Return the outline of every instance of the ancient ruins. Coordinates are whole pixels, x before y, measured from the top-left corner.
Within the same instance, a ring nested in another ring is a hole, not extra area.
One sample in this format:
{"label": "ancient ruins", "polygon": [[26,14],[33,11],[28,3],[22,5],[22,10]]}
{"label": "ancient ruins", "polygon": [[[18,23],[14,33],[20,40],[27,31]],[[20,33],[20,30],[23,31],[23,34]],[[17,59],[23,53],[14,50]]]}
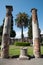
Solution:
{"label": "ancient ruins", "polygon": [[33,38],[33,52],[35,57],[40,57],[40,38],[39,29],[38,20],[37,13],[37,9],[34,8],[31,10],[32,14],[32,26]]}
{"label": "ancient ruins", "polygon": [[9,44],[10,34],[11,22],[11,18],[13,9],[12,6],[6,6],[6,15],[4,24],[3,31],[2,39],[1,52],[1,56],[2,58],[6,58],[9,57]]}
{"label": "ancient ruins", "polygon": [[[10,39],[11,16],[12,16],[13,7],[12,6],[6,6],[6,17],[5,17],[4,27],[3,27],[2,44],[1,44],[1,58],[8,58],[9,57],[9,39]],[[31,12],[32,12],[32,31],[33,31],[33,54],[34,54],[35,58],[39,58],[40,57],[40,36],[39,36],[39,25],[38,25],[37,9],[33,8],[33,9],[31,9]],[[26,56],[26,53],[24,52],[24,49],[21,50],[22,51],[20,56],[20,58],[21,56],[24,58]],[[27,50],[26,50],[27,51]],[[22,56],[23,55],[23,56]]]}

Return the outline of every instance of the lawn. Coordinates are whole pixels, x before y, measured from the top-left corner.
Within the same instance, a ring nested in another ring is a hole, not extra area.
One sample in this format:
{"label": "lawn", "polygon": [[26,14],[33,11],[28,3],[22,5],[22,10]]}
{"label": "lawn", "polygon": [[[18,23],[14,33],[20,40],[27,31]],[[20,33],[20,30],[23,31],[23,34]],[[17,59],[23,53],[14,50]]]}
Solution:
{"label": "lawn", "polygon": [[[10,45],[9,49],[9,53],[11,56],[16,55],[20,55],[20,47],[12,45]],[[29,54],[27,55],[33,55],[33,48],[32,47],[28,47],[27,53]]]}
{"label": "lawn", "polygon": [[[18,46],[10,45],[9,48],[9,53],[11,56],[16,55],[20,55],[20,47]],[[29,46],[27,52],[28,55],[33,55],[33,47]],[[43,46],[41,46],[41,54],[43,54]]]}
{"label": "lawn", "polygon": [[[12,56],[16,55],[20,55],[20,47],[18,46],[10,45],[9,48],[9,55]],[[29,46],[28,49],[27,54],[29,55],[33,55],[33,47]],[[41,54],[43,54],[43,46],[41,46]],[[1,51],[1,45],[0,47],[0,53]]]}

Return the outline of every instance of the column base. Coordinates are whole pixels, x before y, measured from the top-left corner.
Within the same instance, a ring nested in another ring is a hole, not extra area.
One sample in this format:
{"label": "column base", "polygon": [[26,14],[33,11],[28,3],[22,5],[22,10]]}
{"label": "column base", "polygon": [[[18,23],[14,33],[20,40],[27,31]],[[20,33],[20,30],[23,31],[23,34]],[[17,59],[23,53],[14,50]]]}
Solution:
{"label": "column base", "polygon": [[38,55],[39,56],[35,55],[34,54],[35,58],[41,58],[41,54],[40,56]]}
{"label": "column base", "polygon": [[29,57],[27,56],[19,56],[19,58],[17,59],[22,60],[29,60]]}
{"label": "column base", "polygon": [[28,60],[29,58],[27,55],[27,47],[22,47],[20,50],[20,54],[19,59],[22,60]]}

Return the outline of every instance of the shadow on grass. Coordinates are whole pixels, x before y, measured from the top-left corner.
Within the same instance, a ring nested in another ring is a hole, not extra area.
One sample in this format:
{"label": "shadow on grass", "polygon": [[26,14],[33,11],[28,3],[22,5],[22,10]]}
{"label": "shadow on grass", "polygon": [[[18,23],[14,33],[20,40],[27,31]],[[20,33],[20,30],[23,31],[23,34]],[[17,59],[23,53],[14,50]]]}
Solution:
{"label": "shadow on grass", "polygon": [[[28,55],[29,59],[31,59],[35,58],[34,54],[33,56]],[[43,54],[39,57],[42,58],[43,58]]]}
{"label": "shadow on grass", "polygon": [[43,58],[43,54],[42,53],[41,58]]}
{"label": "shadow on grass", "polygon": [[14,58],[19,58],[19,55],[13,55],[15,56],[11,56],[9,57],[13,59]]}
{"label": "shadow on grass", "polygon": [[28,54],[29,60],[35,58],[33,54],[33,56],[29,55]]}
{"label": "shadow on grass", "polygon": [[[13,59],[16,58],[14,59],[19,58],[19,55],[13,55],[15,56],[11,56],[9,57]],[[29,60],[35,58],[34,56],[27,55],[29,58]]]}
{"label": "shadow on grass", "polygon": [[[15,56],[10,56],[7,58],[15,59],[19,58],[19,55],[13,55]],[[29,55],[27,55],[29,57],[29,61],[30,60],[35,58],[34,54],[33,56]],[[43,58],[43,56],[42,54],[40,58]]]}
{"label": "shadow on grass", "polygon": [[1,46],[0,49],[1,51]]}

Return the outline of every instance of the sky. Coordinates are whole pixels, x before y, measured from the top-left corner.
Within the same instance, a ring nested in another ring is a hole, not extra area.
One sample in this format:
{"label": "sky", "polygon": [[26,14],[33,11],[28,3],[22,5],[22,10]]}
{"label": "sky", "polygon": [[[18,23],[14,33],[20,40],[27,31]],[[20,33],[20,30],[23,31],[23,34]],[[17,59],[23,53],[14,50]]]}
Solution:
{"label": "sky", "polygon": [[[6,13],[6,7],[4,6],[8,5],[12,5],[13,7],[13,13],[12,11],[14,23],[13,29],[16,31],[16,37],[14,38],[20,38],[21,36],[21,29],[17,28],[16,24],[15,26],[15,21],[16,15],[20,12],[24,12],[28,14],[30,16],[31,16],[31,12],[30,12],[32,8],[36,8],[37,10],[38,17],[39,27],[41,29],[41,33],[43,33],[43,0],[0,0],[0,25],[2,25],[3,21],[4,17],[5,19]],[[28,28],[24,29],[24,36],[26,37],[27,36]]]}

